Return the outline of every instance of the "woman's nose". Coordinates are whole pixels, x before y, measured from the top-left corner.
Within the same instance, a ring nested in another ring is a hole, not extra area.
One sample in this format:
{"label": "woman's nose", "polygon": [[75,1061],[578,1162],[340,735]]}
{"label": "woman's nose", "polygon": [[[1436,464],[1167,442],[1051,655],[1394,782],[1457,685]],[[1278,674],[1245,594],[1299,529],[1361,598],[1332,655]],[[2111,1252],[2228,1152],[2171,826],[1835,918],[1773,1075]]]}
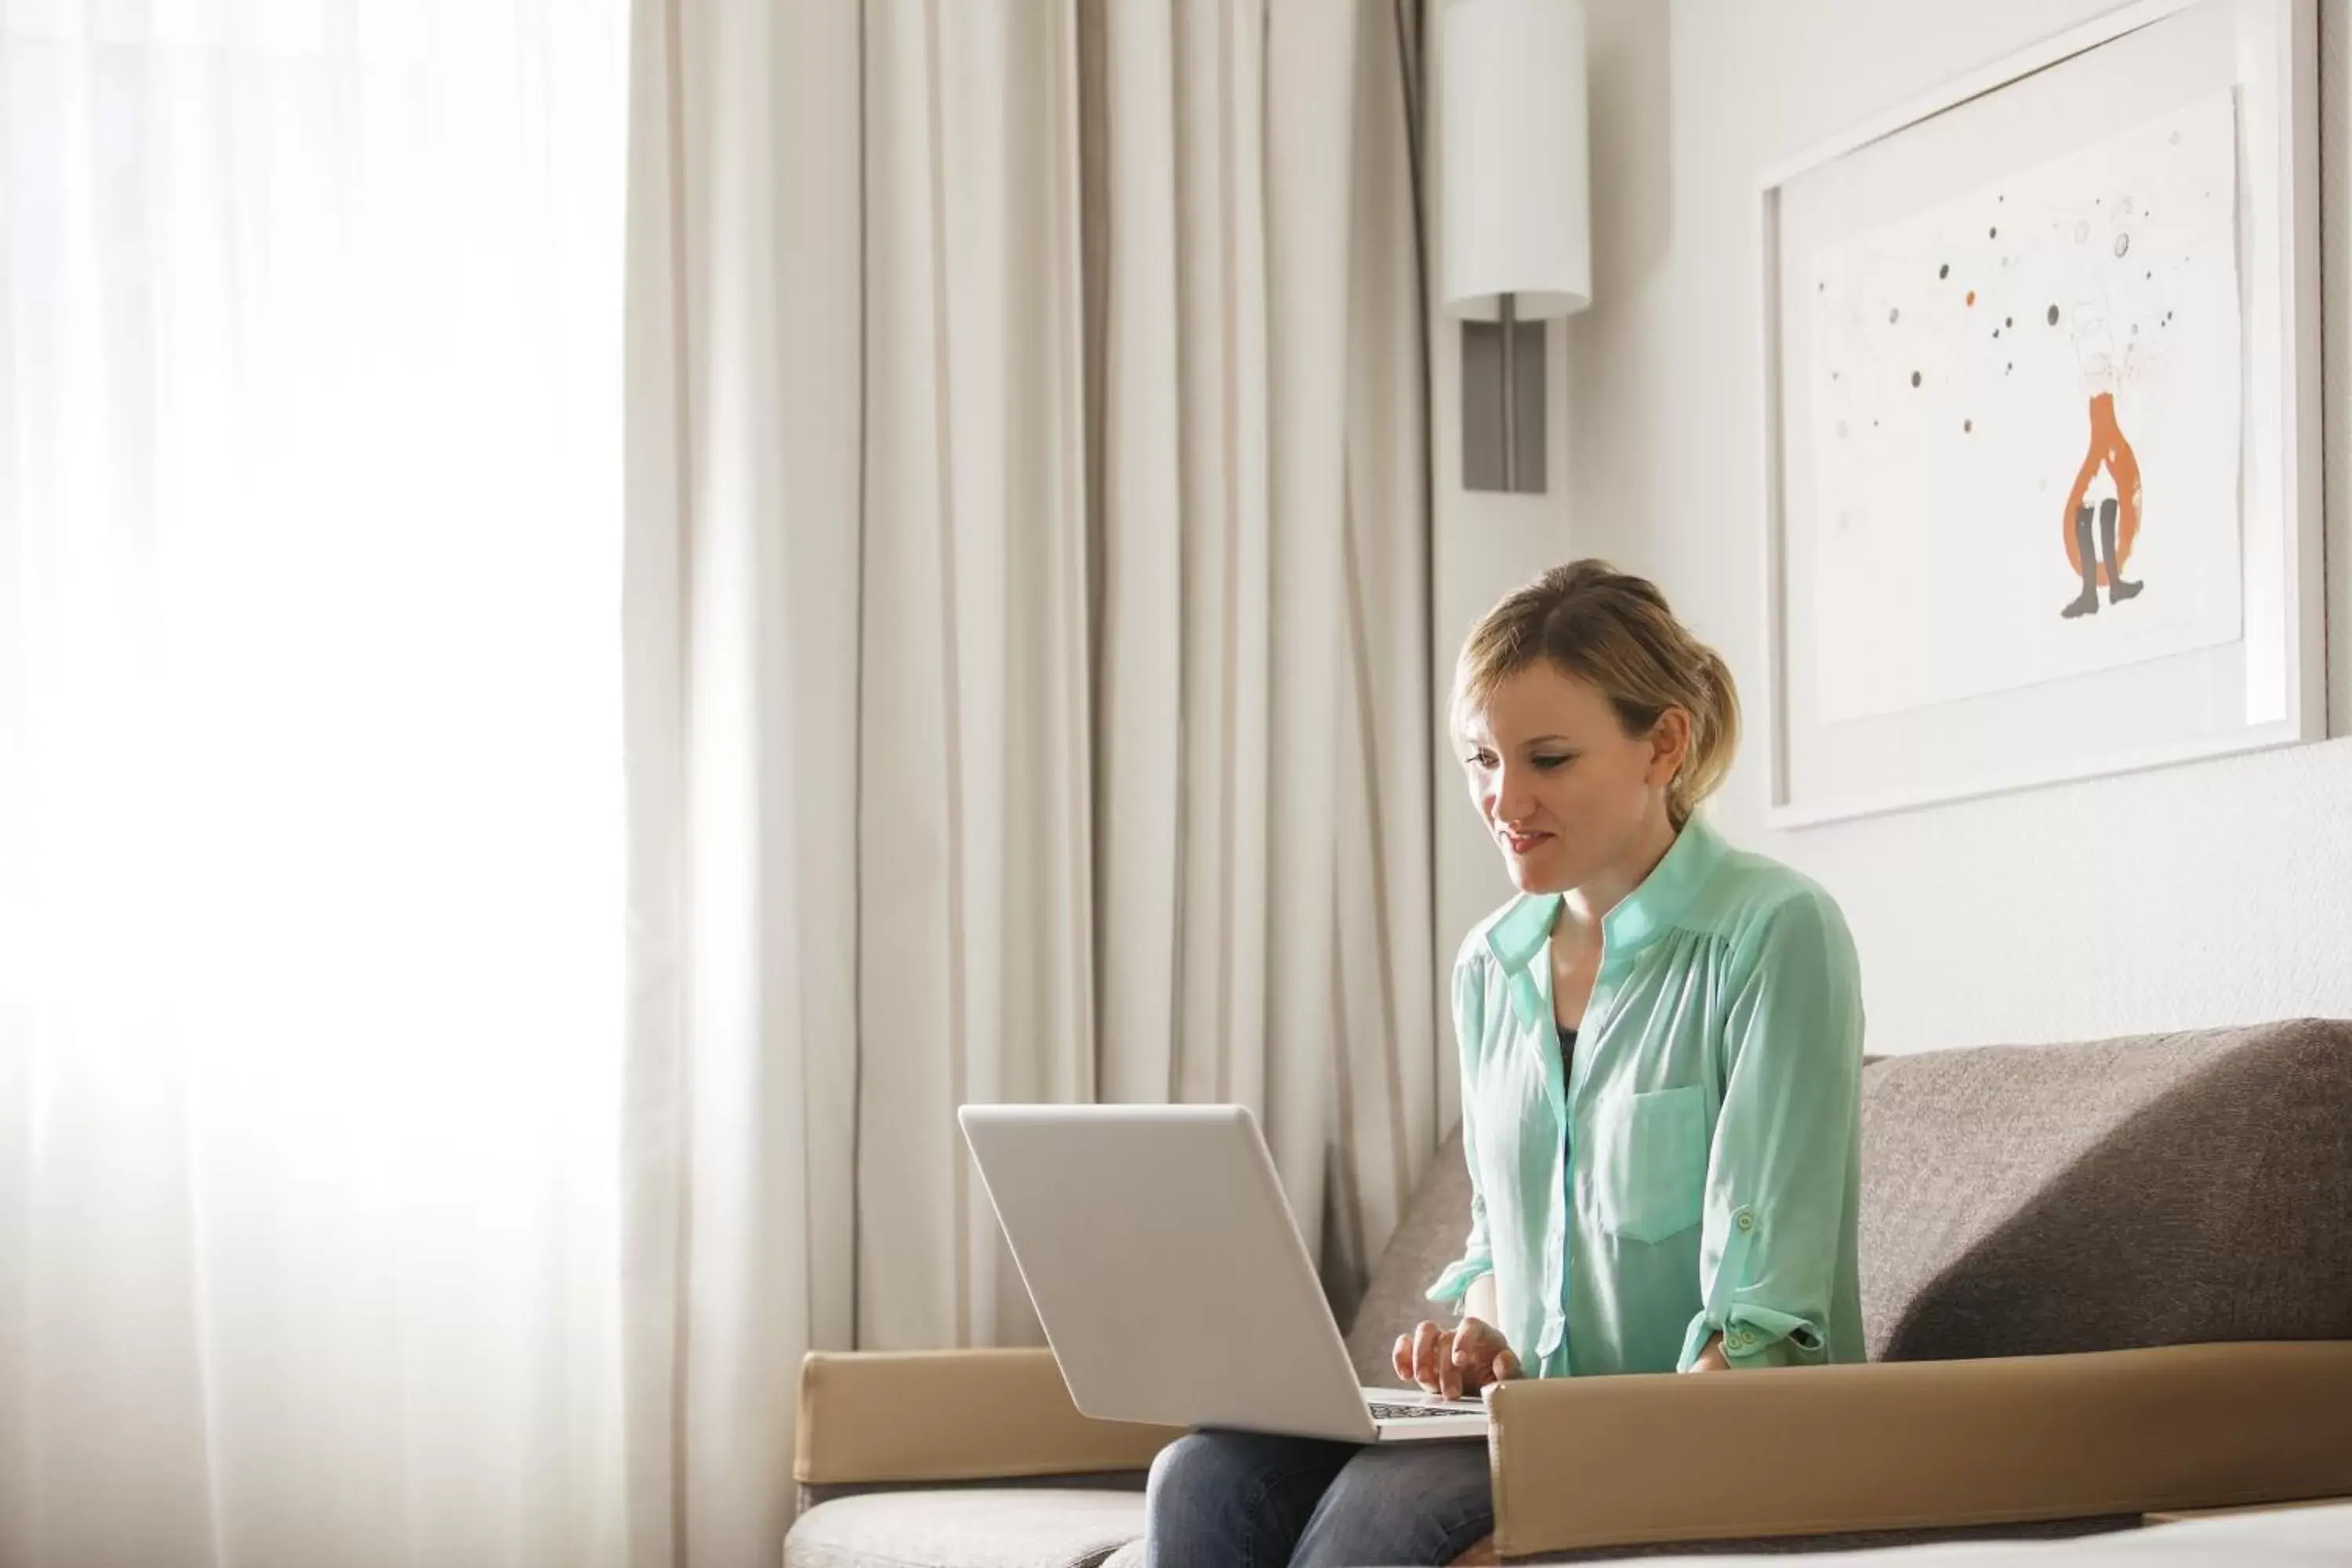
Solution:
{"label": "woman's nose", "polygon": [[1524,774],[1507,768],[1497,772],[1493,785],[1493,809],[1497,819],[1504,822],[1525,821],[1534,809],[1534,799]]}

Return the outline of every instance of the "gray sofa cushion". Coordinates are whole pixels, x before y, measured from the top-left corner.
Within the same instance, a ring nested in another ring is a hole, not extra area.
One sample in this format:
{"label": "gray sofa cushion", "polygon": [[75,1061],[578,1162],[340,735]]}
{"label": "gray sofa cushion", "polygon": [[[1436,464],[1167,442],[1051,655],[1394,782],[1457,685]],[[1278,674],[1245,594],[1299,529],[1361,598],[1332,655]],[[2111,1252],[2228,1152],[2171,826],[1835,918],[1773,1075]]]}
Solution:
{"label": "gray sofa cushion", "polygon": [[2081,1352],[2183,1342],[2352,1337],[2352,1022],[2305,1020],[2246,1027],[2052,1047],[1983,1047],[1885,1058],[1864,1069],[1861,1255],[1866,1339],[1872,1359],[1942,1359]]}
{"label": "gray sofa cushion", "polygon": [[[1985,1047],[1867,1059],[1863,1080],[1864,1185],[1860,1237],[1865,1338],[1872,1359],[1948,1359],[2202,1342],[2352,1337],[2352,1021],[2301,1020],[2244,1027],[2050,1047]],[[1422,1291],[1459,1252],[1468,1226],[1468,1183],[1457,1129],[1439,1152],[1373,1272],[1347,1343],[1360,1379],[1391,1384],[1392,1340],[1433,1311]]]}
{"label": "gray sofa cushion", "polygon": [[784,1568],[1097,1568],[1118,1549],[1143,1534],[1145,1499],[1139,1491],[1003,1487],[899,1490],[836,1498],[799,1517],[786,1536]]}
{"label": "gray sofa cushion", "polygon": [[1393,1341],[1425,1318],[1449,1321],[1452,1310],[1425,1300],[1424,1290],[1461,1252],[1469,1226],[1470,1186],[1458,1124],[1438,1151],[1371,1274],[1346,1342],[1360,1383],[1391,1387],[1398,1383],[1391,1363]]}

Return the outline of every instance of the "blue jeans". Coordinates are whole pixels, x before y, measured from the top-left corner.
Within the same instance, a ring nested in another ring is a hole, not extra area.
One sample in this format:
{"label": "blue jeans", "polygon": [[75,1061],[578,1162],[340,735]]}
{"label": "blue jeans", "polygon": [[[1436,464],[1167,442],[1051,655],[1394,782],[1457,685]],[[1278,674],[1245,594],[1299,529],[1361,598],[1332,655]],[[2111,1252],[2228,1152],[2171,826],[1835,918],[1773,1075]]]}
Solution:
{"label": "blue jeans", "polygon": [[1493,1531],[1487,1445],[1471,1441],[1430,1441],[1371,1446],[1224,1431],[1196,1431],[1161,1450],[1151,1468],[1147,1489],[1146,1568],[1332,1568],[1447,1563]]}

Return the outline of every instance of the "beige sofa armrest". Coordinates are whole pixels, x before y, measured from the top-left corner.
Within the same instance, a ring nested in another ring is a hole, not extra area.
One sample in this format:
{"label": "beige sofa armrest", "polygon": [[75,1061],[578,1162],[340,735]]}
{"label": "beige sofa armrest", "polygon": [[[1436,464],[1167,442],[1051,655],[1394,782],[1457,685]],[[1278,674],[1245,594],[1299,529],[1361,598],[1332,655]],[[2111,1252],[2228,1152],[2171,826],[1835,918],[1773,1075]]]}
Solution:
{"label": "beige sofa armrest", "polygon": [[1504,1557],[1599,1546],[2011,1523],[2352,1493],[2352,1341],[2190,1345],[2068,1355],[1520,1382],[1501,1384],[1490,1400],[1497,1549]]}
{"label": "beige sofa armrest", "polygon": [[812,1352],[804,1358],[801,1378],[794,1479],[803,1485],[935,1482],[1142,1469],[1181,1429],[1091,1419],[1077,1412],[1049,1350],[1001,1349],[908,1352]]}

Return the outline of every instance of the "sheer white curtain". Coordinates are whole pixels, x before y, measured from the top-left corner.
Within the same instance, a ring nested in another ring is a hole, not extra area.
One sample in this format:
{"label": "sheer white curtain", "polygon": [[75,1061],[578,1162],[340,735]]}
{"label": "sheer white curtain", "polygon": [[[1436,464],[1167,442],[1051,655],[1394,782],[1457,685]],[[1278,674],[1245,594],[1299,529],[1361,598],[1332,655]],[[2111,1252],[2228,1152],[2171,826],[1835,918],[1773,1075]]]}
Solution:
{"label": "sheer white curtain", "polygon": [[194,5],[0,0],[0,1563],[35,1565],[590,1564],[618,1562],[627,1531],[620,1421],[620,323],[627,20],[624,0],[301,0]]}

